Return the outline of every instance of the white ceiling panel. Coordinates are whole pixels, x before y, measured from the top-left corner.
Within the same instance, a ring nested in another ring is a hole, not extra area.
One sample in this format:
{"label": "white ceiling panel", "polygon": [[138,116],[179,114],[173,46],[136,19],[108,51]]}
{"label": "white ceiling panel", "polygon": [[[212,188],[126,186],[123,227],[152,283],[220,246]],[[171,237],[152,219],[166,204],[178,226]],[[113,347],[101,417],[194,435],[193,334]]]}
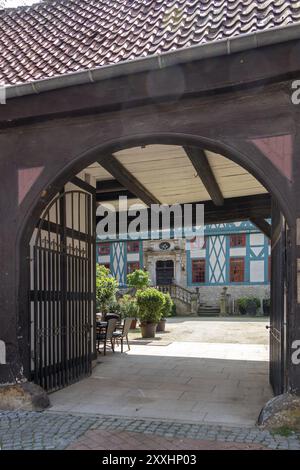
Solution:
{"label": "white ceiling panel", "polygon": [[[162,203],[171,204],[211,200],[209,195],[182,147],[178,146],[158,145],[150,145],[150,146],[134,148],[121,151],[114,154],[120,163],[149,191]],[[246,170],[232,161],[218,154],[209,151],[205,151],[210,165],[224,198],[237,197],[259,194],[267,192],[265,188]],[[99,181],[114,178],[96,162],[85,170]]]}

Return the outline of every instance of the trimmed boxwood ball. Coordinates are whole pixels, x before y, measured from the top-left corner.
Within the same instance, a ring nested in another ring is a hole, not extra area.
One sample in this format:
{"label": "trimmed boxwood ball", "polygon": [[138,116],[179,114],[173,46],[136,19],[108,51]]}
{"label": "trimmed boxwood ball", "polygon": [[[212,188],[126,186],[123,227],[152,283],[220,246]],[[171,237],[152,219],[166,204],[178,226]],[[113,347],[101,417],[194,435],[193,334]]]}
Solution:
{"label": "trimmed boxwood ball", "polygon": [[150,323],[158,323],[161,318],[162,314],[162,309],[165,301],[163,293],[154,288],[146,288],[148,289],[138,291],[136,296],[137,302],[139,309],[138,316],[141,322]]}
{"label": "trimmed boxwood ball", "polygon": [[150,284],[150,276],[148,272],[140,269],[138,269],[127,275],[127,286],[131,288],[139,289],[143,289],[147,288]]}

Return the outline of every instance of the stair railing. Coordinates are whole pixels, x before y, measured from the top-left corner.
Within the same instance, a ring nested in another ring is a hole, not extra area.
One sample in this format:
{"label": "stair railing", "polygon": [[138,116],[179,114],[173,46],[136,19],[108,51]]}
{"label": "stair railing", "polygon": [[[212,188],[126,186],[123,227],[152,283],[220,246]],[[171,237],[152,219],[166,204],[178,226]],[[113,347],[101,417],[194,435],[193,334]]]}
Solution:
{"label": "stair railing", "polygon": [[195,297],[195,292],[188,289],[177,284],[172,284],[168,285],[159,285],[155,287],[160,291],[164,293],[169,293],[171,297],[171,298],[175,298],[180,300],[187,304],[192,305],[191,304]]}

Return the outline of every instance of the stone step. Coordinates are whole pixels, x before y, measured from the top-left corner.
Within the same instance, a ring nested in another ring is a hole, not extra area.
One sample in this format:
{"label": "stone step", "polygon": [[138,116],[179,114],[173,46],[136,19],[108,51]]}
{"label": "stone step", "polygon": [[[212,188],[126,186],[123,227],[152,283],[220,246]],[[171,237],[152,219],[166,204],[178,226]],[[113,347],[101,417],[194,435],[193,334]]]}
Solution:
{"label": "stone step", "polygon": [[219,316],[220,314],[220,309],[216,307],[201,307],[198,311],[198,315],[201,316]]}

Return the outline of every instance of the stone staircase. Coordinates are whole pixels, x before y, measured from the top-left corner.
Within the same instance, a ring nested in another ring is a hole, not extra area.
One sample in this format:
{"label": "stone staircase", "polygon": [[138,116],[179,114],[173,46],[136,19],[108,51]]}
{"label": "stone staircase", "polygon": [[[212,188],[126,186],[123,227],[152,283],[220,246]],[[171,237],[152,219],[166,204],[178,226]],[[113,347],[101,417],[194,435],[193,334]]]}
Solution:
{"label": "stone staircase", "polygon": [[176,306],[177,314],[190,316],[193,315],[197,315],[198,308],[199,302],[199,297],[198,293],[176,284],[169,285],[160,285],[155,287],[163,293],[169,293]]}
{"label": "stone staircase", "polygon": [[201,304],[198,308],[198,314],[199,316],[208,317],[215,317],[220,316],[220,308],[216,306],[202,305]]}
{"label": "stone staircase", "polygon": [[196,292],[176,284],[169,285],[160,285],[155,287],[163,293],[169,293],[176,306],[177,314],[190,316],[191,315],[196,315],[206,317],[216,317],[220,315],[220,309],[218,306],[206,305],[200,303],[200,297],[199,292]]}

